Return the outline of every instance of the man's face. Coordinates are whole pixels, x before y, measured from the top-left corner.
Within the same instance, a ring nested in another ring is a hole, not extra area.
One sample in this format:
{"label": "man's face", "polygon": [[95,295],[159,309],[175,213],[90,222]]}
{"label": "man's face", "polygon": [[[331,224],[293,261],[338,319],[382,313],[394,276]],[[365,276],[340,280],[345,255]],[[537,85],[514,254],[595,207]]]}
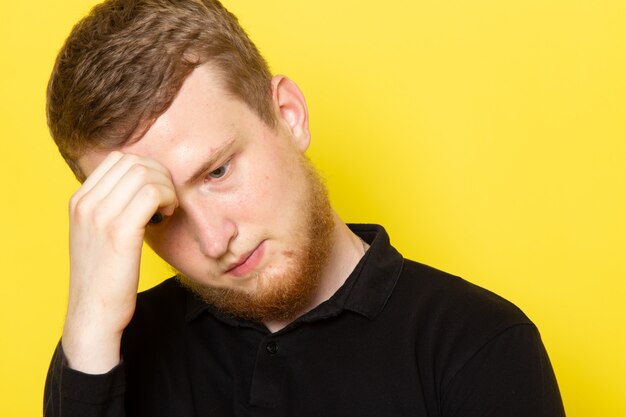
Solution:
{"label": "man's face", "polygon": [[[285,94],[284,112],[274,94],[274,101],[280,114],[277,128],[269,128],[247,106],[224,91],[207,65],[197,68],[188,78],[170,108],[158,118],[142,139],[119,150],[156,160],[169,170],[178,200],[178,207],[172,215],[164,217],[160,223],[147,225],[145,240],[158,254],[178,271],[182,282],[191,287],[209,302],[229,313],[261,321],[289,319],[306,307],[314,293],[330,249],[333,220],[324,187],[303,153],[308,145],[308,130],[304,113],[304,124],[298,125],[299,116],[297,103],[291,103],[289,90]],[[106,155],[92,151],[78,161],[87,174],[92,172]]]}

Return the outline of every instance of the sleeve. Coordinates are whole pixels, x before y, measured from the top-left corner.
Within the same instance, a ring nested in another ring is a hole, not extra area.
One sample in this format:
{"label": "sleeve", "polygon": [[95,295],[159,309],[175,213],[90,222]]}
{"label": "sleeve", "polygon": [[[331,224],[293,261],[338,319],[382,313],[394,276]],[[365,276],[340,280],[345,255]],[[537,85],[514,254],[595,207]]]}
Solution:
{"label": "sleeve", "polygon": [[118,365],[106,374],[96,375],[86,374],[72,369],[68,367],[60,341],[55,351],[49,368],[44,391],[44,417],[125,417],[124,404],[125,381],[123,364]]}
{"label": "sleeve", "polygon": [[553,370],[537,329],[533,324],[520,324],[509,328],[496,336],[479,349],[446,383],[443,398],[443,417],[485,417],[489,416],[526,417],[564,417],[565,414],[557,382]]}

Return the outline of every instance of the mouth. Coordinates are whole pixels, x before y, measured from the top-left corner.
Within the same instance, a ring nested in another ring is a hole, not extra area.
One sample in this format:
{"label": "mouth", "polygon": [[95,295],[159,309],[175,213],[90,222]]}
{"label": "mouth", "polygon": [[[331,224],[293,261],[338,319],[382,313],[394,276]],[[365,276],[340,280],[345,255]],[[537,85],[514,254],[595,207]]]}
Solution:
{"label": "mouth", "polygon": [[266,241],[262,241],[256,248],[251,251],[244,254],[236,261],[229,266],[225,273],[238,277],[242,277],[246,275],[256,268],[260,262],[263,256],[265,247],[264,242]]}

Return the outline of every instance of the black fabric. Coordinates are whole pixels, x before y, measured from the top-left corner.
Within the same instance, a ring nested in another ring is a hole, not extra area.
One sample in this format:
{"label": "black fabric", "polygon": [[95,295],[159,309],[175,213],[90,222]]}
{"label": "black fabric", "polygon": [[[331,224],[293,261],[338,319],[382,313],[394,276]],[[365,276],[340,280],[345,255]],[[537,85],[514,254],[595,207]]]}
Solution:
{"label": "black fabric", "polygon": [[404,258],[390,245],[387,234],[381,226],[351,225],[352,230],[372,246],[350,276],[333,297],[277,333],[270,333],[263,325],[227,317],[201,301],[171,279],[139,295],[135,315],[122,340],[123,363],[105,375],[86,375],[66,368],[60,346],[53,357],[45,389],[45,416],[221,416],[319,417],[324,416],[463,416],[552,417],[565,416],[557,384],[537,329],[518,308],[496,295],[458,278]]}

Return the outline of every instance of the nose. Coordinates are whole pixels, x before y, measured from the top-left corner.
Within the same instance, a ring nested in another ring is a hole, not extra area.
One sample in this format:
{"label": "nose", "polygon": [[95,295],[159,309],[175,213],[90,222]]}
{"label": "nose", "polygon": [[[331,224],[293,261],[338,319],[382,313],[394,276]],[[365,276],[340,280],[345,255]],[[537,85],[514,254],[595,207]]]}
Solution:
{"label": "nose", "polygon": [[219,202],[208,202],[203,199],[190,200],[178,206],[184,211],[186,224],[198,247],[201,253],[206,256],[214,259],[219,258],[228,252],[231,241],[237,236],[237,228],[235,222],[228,216],[227,209],[219,204]]}

